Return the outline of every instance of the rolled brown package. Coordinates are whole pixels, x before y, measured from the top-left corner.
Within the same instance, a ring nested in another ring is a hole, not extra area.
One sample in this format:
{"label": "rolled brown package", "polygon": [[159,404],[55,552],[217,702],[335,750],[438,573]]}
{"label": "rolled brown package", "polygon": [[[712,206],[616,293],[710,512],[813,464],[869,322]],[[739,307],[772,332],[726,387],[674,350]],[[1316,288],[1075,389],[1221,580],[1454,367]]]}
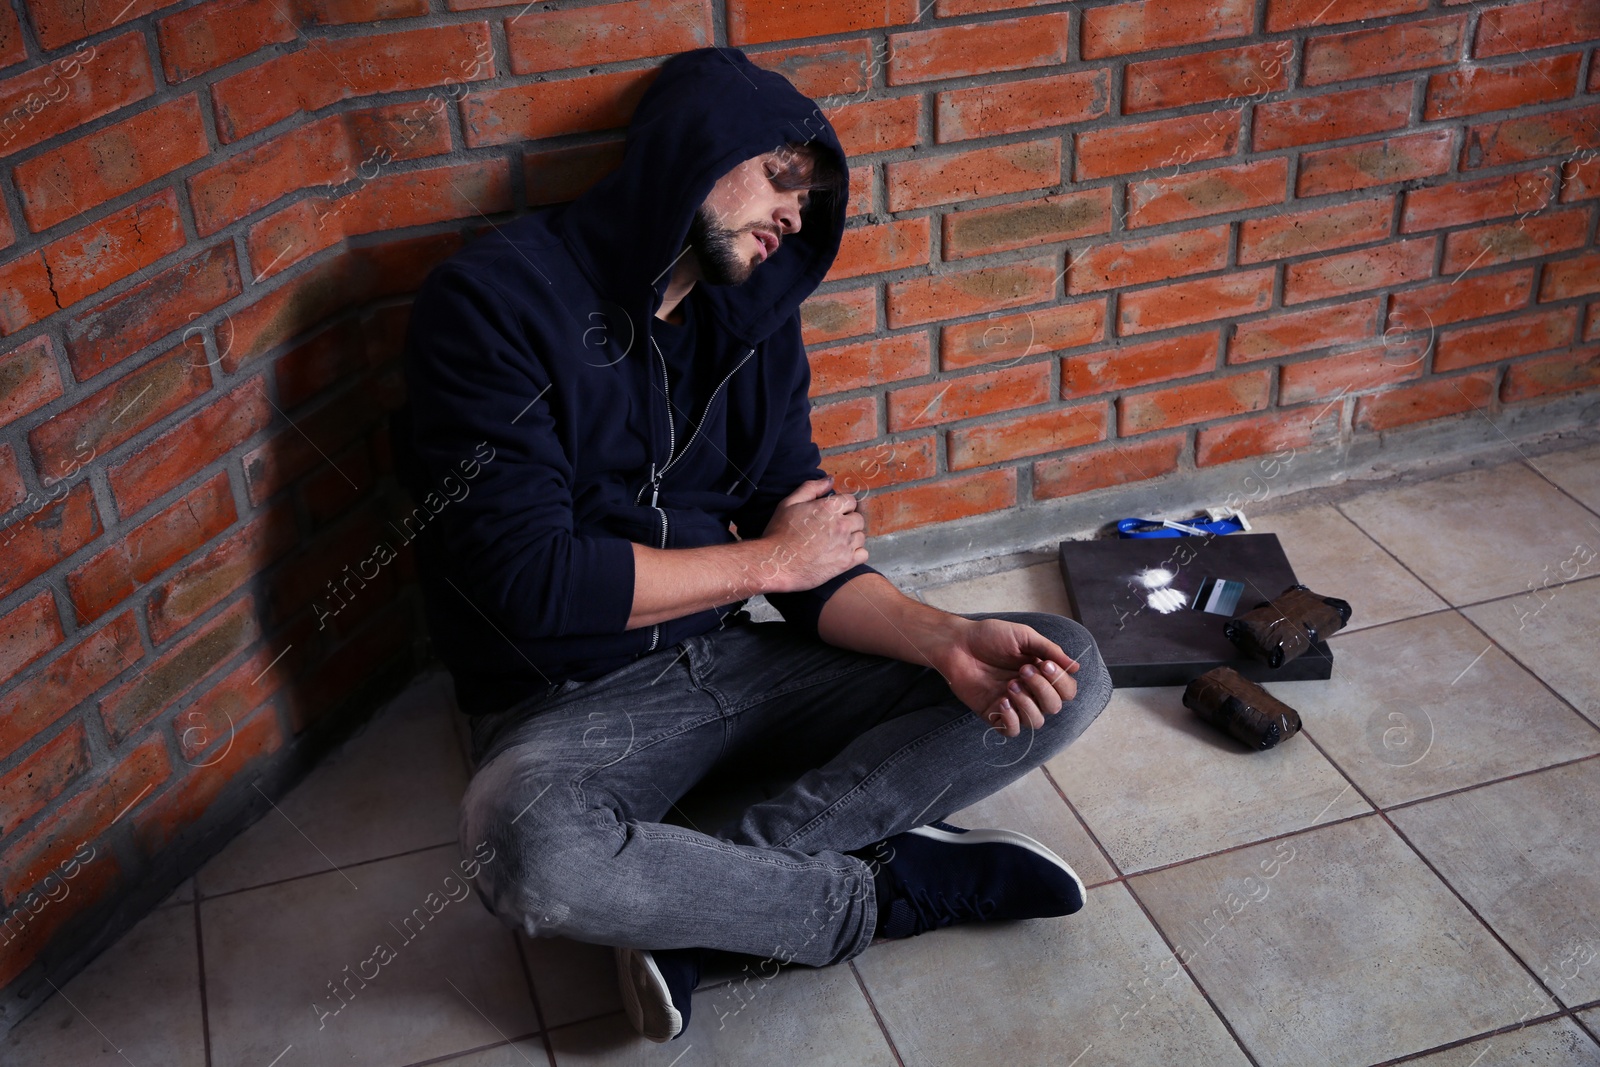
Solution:
{"label": "rolled brown package", "polygon": [[1228,733],[1252,749],[1264,750],[1272,747],[1301,729],[1301,720],[1296,710],[1280,701],[1256,684],[1244,678],[1231,668],[1218,667],[1192,680],[1186,688],[1183,698],[1184,705],[1195,711],[1203,720]]}
{"label": "rolled brown package", "polygon": [[1351,614],[1350,604],[1342,599],[1320,596],[1303,585],[1293,585],[1270,601],[1264,601],[1254,609],[1224,624],[1224,633],[1243,653],[1263,660],[1275,669],[1300,655],[1314,643],[1335,633],[1347,623]]}

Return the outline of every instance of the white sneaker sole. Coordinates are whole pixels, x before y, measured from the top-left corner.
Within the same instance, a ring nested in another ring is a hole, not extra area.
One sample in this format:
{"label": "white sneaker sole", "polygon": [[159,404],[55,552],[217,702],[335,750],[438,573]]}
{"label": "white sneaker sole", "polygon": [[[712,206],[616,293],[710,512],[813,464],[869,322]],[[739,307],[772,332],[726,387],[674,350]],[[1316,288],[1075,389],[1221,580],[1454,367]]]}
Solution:
{"label": "white sneaker sole", "polygon": [[1076,886],[1080,899],[1087,903],[1086,888],[1077,874],[1062,858],[1039,842],[1019,832],[1003,829],[970,829],[963,833],[953,833],[928,825],[912,828],[907,832],[941,842],[956,844],[974,844],[999,843],[1019,846],[1060,868],[1072,878]]}
{"label": "white sneaker sole", "polygon": [[672,1004],[670,990],[649,952],[627,948],[614,948],[620,994],[624,1009],[632,1025],[640,1035],[654,1042],[663,1043],[670,1040],[683,1030],[682,1016]]}

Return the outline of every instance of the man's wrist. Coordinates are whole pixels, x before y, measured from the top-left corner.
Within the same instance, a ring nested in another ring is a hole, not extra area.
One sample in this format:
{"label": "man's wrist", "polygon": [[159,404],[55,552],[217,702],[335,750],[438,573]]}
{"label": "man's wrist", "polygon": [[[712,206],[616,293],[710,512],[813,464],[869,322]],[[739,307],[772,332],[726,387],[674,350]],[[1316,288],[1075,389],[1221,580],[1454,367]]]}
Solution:
{"label": "man's wrist", "polygon": [[735,574],[730,577],[740,599],[770,593],[791,592],[786,581],[789,571],[788,562],[777,543],[758,537],[736,543],[742,551]]}

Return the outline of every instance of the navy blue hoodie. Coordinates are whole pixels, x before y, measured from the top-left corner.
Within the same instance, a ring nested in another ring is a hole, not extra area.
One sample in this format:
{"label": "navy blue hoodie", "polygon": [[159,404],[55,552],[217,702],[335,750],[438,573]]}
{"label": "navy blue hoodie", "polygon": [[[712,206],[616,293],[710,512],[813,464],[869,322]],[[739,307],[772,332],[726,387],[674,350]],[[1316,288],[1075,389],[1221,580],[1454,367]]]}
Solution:
{"label": "navy blue hoodie", "polygon": [[[692,218],[718,178],[745,160],[792,141],[813,143],[847,169],[837,135],[816,106],[779,74],[759,69],[739,51],[725,48],[690,51],[665,62],[630,121],[622,165],[571,204],[539,211],[497,228],[430,273],[413,303],[405,353],[408,401],[395,423],[396,469],[418,507],[399,525],[415,540],[430,634],[469,715],[497,711],[567,678],[594,679],[645,654],[719,627],[745,600],[628,631],[636,578],[630,541],[665,549],[719,544],[761,536],[778,502],[805,481],[824,476],[809,424],[809,369],[801,338],[798,306],[820,283],[838,251],[847,199],[814,195],[800,227],[741,286],[695,286],[701,337],[696,359],[697,429],[687,436],[670,427],[664,364],[649,339],[674,264],[683,251]],[[788,624],[813,637],[823,604],[847,580],[875,570],[863,563],[810,591],[767,595]]]}

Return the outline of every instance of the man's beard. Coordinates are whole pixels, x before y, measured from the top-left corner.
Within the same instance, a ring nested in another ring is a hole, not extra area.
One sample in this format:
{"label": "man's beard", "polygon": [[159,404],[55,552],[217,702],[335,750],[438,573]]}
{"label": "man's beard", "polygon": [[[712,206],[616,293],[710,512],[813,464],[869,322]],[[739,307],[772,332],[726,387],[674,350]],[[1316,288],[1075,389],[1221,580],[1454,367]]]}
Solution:
{"label": "man's beard", "polygon": [[720,286],[741,284],[749,278],[757,264],[740,255],[738,244],[745,231],[731,230],[718,225],[704,205],[695,213],[686,242],[699,264],[702,278],[707,284]]}

